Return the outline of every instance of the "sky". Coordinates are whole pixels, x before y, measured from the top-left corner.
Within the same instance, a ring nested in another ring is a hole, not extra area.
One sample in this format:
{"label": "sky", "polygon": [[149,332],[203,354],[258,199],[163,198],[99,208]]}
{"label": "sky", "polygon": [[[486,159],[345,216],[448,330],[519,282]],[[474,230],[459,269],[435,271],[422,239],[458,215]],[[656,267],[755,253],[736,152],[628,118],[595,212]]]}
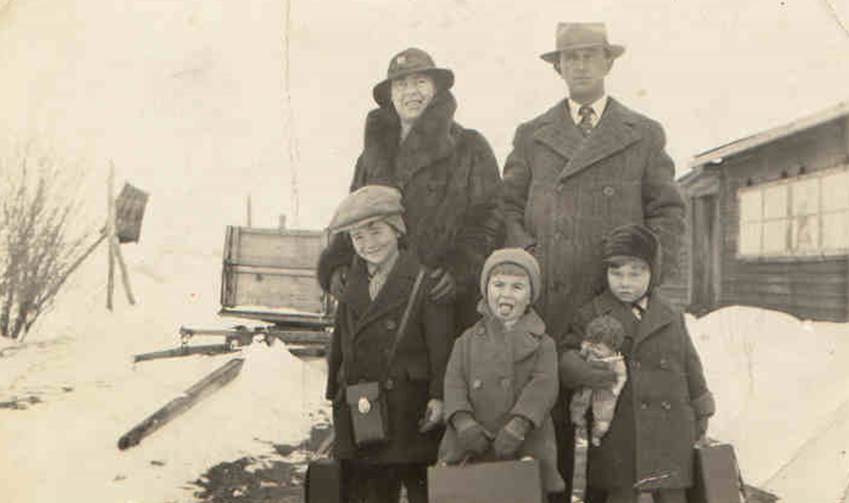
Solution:
{"label": "sky", "polygon": [[566,95],[565,84],[538,56],[553,48],[557,21],[605,21],[611,42],[626,46],[626,54],[615,63],[607,82],[607,91],[630,107],[661,121],[666,130],[669,150],[681,174],[694,154],[752,133],[796,119],[849,99],[849,0],[743,0],[731,3],[721,0],[648,0],[587,2],[568,0],[532,2],[532,9],[507,0],[339,0],[121,0],[0,0],[0,152],[7,159],[19,144],[35,144],[81,172],[90,218],[101,218],[107,168],[112,160],[118,181],[126,180],[152,193],[142,236],[144,247],[160,253],[179,248],[218,254],[226,225],[246,223],[246,198],[250,195],[254,226],[272,227],[284,213],[290,227],[322,229],[346,191],[362,141],[365,114],[374,106],[370,88],[384,77],[391,56],[412,45],[429,51],[438,64],[456,72],[457,121],[484,134],[501,162],[508,156],[515,127],[543,112]]}

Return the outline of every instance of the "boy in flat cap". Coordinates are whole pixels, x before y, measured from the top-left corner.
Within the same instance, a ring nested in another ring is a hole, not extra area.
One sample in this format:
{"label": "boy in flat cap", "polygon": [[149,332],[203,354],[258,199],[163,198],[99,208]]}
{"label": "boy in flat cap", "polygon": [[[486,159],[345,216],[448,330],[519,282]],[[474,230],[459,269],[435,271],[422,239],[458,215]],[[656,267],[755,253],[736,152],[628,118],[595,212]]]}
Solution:
{"label": "boy in flat cap", "polygon": [[[356,253],[350,265],[347,282],[339,301],[328,360],[327,399],[332,400],[335,433],[334,456],[342,461],[351,493],[367,503],[396,503],[400,496],[401,484],[405,485],[410,503],[427,503],[426,468],[436,460],[438,443],[441,436],[443,378],[453,339],[452,308],[448,305],[435,303],[426,295],[418,295],[410,302],[416,283],[424,293],[434,280],[419,274],[421,266],[416,257],[404,248],[405,225],[402,217],[401,192],[389,186],[367,185],[351,193],[339,206],[329,226],[330,231],[348,233]],[[362,402],[350,406],[345,389],[362,382],[378,382],[385,398],[389,436],[388,441],[373,445],[356,445],[352,410],[367,414],[371,404]],[[396,337],[398,341],[394,354],[390,357]]]}
{"label": "boy in flat cap", "polygon": [[629,376],[619,397],[610,427],[598,446],[590,445],[588,456],[588,501],[614,503],[637,503],[640,493],[652,493],[655,503],[686,503],[685,490],[692,485],[693,445],[706,431],[709,417],[715,412],[714,399],[708,388],[699,356],[688,333],[682,313],[666,301],[655,289],[661,251],[657,237],[646,226],[631,224],[612,229],[604,241],[602,259],[606,266],[607,289],[581,308],[565,341],[567,349],[560,362],[561,383],[573,383],[573,387],[585,386],[587,363],[577,354],[592,322],[600,317],[612,317],[625,328],[625,338],[620,350],[625,359]]}

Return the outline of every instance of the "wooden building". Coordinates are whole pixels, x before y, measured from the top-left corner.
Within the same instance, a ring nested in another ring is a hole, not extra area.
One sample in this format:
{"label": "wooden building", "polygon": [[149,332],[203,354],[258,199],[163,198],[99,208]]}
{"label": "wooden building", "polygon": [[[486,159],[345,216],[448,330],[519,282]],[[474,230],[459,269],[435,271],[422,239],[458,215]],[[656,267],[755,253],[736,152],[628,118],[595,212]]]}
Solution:
{"label": "wooden building", "polygon": [[664,289],[692,312],[701,313],[729,305],[750,305],[786,312],[803,319],[849,321],[849,101],[814,115],[744,138],[697,155],[691,163],[691,170],[679,179],[688,204],[688,234],[682,252],[680,277],[670,280]]}

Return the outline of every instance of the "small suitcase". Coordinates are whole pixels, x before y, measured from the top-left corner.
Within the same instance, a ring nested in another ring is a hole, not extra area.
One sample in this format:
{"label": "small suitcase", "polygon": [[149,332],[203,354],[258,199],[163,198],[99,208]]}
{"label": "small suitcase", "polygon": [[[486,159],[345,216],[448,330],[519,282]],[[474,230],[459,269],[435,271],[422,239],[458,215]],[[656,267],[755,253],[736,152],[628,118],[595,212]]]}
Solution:
{"label": "small suitcase", "polygon": [[463,465],[439,465],[428,468],[428,485],[429,503],[541,503],[545,502],[541,473],[538,461],[533,459],[493,462]]}
{"label": "small suitcase", "polygon": [[334,459],[320,459],[309,463],[307,470],[304,484],[305,498],[305,503],[343,503],[345,492],[341,462]]}
{"label": "small suitcase", "polygon": [[695,448],[694,486],[687,491],[687,501],[691,503],[739,503],[745,501],[743,495],[744,488],[732,445],[726,444],[715,444],[713,445],[700,445]]}

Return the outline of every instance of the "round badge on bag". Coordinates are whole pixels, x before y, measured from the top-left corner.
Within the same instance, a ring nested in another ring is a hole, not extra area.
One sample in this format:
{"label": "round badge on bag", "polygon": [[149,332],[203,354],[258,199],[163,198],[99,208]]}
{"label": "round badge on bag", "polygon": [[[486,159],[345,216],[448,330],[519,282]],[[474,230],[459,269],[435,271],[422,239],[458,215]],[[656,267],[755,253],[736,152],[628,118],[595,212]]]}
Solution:
{"label": "round badge on bag", "polygon": [[361,414],[365,415],[369,413],[371,409],[371,405],[369,401],[366,397],[361,397],[358,402],[358,410]]}

